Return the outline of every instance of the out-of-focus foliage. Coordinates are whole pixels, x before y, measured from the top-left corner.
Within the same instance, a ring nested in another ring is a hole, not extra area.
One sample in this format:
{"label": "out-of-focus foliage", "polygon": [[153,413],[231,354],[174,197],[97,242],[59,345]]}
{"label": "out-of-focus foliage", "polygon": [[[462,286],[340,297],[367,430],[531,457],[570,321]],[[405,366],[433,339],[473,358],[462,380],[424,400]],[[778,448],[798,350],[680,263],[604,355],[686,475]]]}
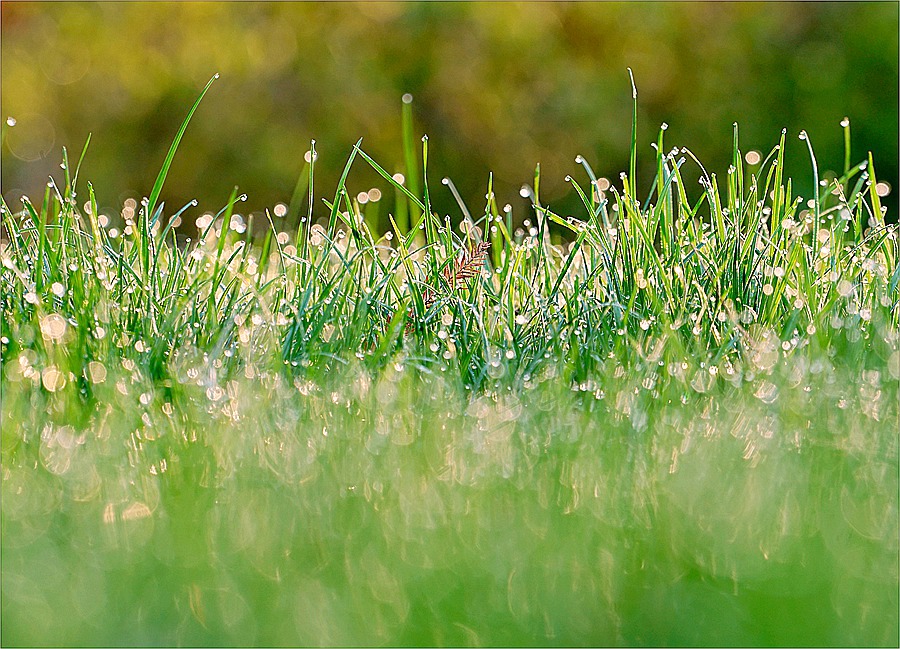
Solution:
{"label": "out-of-focus foliage", "polygon": [[494,392],[470,399],[448,375],[393,364],[374,377],[355,364],[324,376],[318,384],[267,372],[230,379],[197,356],[180,359],[181,380],[157,387],[135,365],[111,364],[91,387],[98,399],[80,407],[74,390],[43,392],[28,362],[8,362],[2,433],[3,646],[779,646],[892,646],[898,639],[897,554],[897,374],[842,369],[808,348],[751,381],[747,373],[720,380],[709,391],[652,365],[622,374],[611,361],[595,384],[574,392],[562,378],[544,378],[522,393]]}
{"label": "out-of-focus foliage", "polygon": [[[127,196],[146,195],[181,119],[204,82],[215,72],[223,74],[190,127],[162,196],[173,209],[197,197],[203,209],[218,209],[236,183],[249,194],[248,211],[289,200],[311,138],[318,141],[317,183],[333,187],[353,142],[364,136],[367,151],[401,171],[400,96],[412,92],[417,134],[429,133],[431,177],[451,176],[474,211],[481,208],[488,171],[493,171],[498,200],[526,208],[517,191],[542,163],[542,197],[561,212],[577,209],[577,199],[562,178],[574,169],[574,155],[584,154],[600,174],[613,177],[628,166],[631,99],[626,67],[633,67],[639,92],[639,152],[647,148],[661,122],[669,123],[668,143],[691,143],[696,154],[722,173],[729,163],[732,122],[740,122],[742,149],[768,151],[787,126],[790,147],[806,149],[794,136],[802,129],[808,130],[823,171],[842,171],[844,138],[838,121],[851,117],[855,163],[873,149],[879,178],[898,185],[898,5],[888,3],[4,3],[2,9],[2,115],[16,118],[2,149],[4,198],[15,207],[21,194],[41,195],[48,174],[58,165],[60,146],[79,151],[89,132],[94,136],[82,176],[118,193],[98,197],[102,206],[117,210]],[[449,193],[440,186],[433,200],[440,213],[459,214]],[[808,178],[808,158],[792,154],[788,175]],[[641,194],[649,190],[653,169],[639,167]],[[355,186],[378,185],[377,177],[362,175]],[[885,200],[894,221],[896,194]]]}

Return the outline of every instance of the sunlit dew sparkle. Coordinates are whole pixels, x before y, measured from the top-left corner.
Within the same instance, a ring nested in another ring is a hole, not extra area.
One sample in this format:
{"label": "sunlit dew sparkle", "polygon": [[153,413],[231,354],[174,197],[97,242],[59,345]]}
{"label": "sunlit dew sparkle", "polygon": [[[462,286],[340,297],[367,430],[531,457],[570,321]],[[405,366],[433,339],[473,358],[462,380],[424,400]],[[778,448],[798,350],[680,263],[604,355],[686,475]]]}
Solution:
{"label": "sunlit dew sparkle", "polygon": [[66,320],[61,316],[57,314],[50,314],[41,319],[40,324],[41,331],[45,339],[52,341],[58,341],[63,338],[67,328]]}

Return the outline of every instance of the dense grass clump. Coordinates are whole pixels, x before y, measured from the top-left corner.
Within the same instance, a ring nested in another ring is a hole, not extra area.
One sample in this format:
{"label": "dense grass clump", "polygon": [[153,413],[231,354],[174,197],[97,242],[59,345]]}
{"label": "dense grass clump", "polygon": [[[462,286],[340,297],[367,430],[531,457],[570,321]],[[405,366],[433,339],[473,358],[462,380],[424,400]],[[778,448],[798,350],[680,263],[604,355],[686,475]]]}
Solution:
{"label": "dense grass clump", "polygon": [[[797,644],[893,644],[898,640],[898,255],[897,227],[884,222],[871,158],[851,166],[849,144],[842,176],[822,179],[806,133],[817,194],[803,200],[784,177],[785,133],[767,157],[742,155],[735,130],[733,166],[720,178],[707,172],[687,149],[665,150],[663,126],[656,141],[658,175],[639,192],[634,161],[617,186],[596,177],[581,157],[587,183],[570,180],[584,203],[582,215],[561,216],[540,200],[540,169],[524,189],[533,211],[520,225],[488,188],[486,206],[474,216],[461,199],[458,225],[432,212],[425,140],[420,192],[385,171],[356,144],[323,220],[313,222],[315,145],[290,208],[298,230],[279,233],[269,214],[263,237],[237,213],[237,189],[218,214],[198,217],[199,237],[176,234],[191,205],[169,215],[158,201],[186,119],[148,199],[125,204],[120,232],[100,211],[90,183],[84,197],[64,152],[64,183],[50,182],[42,201],[16,213],[3,204],[2,302],[3,644]],[[346,180],[357,162],[373,166],[396,197],[388,233],[370,230],[366,200],[354,199]],[[700,172],[699,190],[684,180],[693,164]]]}

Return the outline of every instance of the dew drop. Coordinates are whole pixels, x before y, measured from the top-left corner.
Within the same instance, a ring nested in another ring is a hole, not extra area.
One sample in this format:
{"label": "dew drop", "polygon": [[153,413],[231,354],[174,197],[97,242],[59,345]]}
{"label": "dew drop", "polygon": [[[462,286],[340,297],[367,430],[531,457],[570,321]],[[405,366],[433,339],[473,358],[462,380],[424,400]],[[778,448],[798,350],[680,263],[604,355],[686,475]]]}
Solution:
{"label": "dew drop", "polygon": [[840,121],[840,126],[845,128],[849,126],[850,122],[849,117],[845,117]]}
{"label": "dew drop", "polygon": [[411,104],[413,100],[413,96],[409,93],[405,93],[402,97],[402,102],[405,104]]}
{"label": "dew drop", "polygon": [[17,122],[17,121],[14,117],[10,116],[6,119],[6,124],[11,127],[15,126]]}

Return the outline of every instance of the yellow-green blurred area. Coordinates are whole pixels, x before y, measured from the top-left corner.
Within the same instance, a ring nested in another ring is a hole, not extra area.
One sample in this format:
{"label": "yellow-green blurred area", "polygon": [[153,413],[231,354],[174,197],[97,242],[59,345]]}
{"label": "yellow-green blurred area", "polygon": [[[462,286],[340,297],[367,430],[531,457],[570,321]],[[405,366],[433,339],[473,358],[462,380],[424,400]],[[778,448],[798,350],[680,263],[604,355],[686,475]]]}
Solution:
{"label": "yellow-green blurred area", "polygon": [[[93,183],[102,209],[117,214],[126,198],[147,196],[179,124],[206,81],[215,73],[222,74],[197,111],[178,152],[162,195],[169,214],[196,197],[199,211],[220,209],[235,184],[250,196],[243,209],[252,213],[290,200],[312,138],[317,141],[316,200],[333,191],[354,141],[363,136],[363,148],[391,173],[405,171],[401,140],[401,96],[411,93],[416,137],[430,135],[429,176],[435,210],[458,218],[460,211],[441,178],[451,177],[476,217],[482,208],[490,171],[499,204],[510,203],[518,220],[526,217],[527,202],[518,191],[541,163],[541,200],[562,214],[578,214],[579,201],[563,177],[584,174],[573,159],[582,153],[598,174],[618,182],[618,173],[628,169],[632,103],[627,67],[632,67],[639,92],[638,183],[642,197],[650,188],[655,170],[654,140],[663,121],[669,125],[664,146],[688,146],[709,170],[724,175],[732,156],[733,121],[740,124],[740,150],[768,153],[788,128],[787,172],[801,196],[811,197],[812,175],[807,145],[796,138],[802,128],[809,132],[822,177],[844,171],[843,117],[850,117],[854,164],[873,151],[878,179],[890,186],[888,221],[896,220],[898,163],[898,3],[203,3],[2,3],[2,116],[15,118],[2,147],[2,196],[18,210],[22,194],[41,197],[49,174],[59,175],[62,146],[76,159],[90,132],[92,140],[80,177]],[[386,183],[362,162],[351,171],[349,186],[355,193],[379,186],[384,195],[379,229],[385,230],[394,199]],[[687,178],[700,176],[690,159],[685,166]]]}

